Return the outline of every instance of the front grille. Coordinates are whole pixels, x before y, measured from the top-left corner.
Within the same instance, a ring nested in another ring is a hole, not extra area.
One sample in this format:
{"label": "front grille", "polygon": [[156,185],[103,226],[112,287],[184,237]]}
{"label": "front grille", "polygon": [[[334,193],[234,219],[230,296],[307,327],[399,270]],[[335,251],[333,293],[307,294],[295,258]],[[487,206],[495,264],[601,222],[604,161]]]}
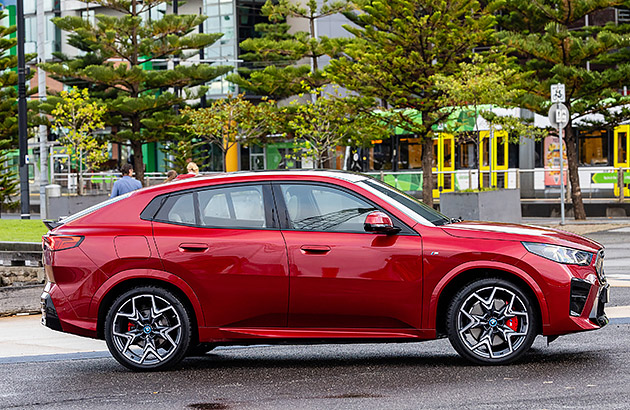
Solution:
{"label": "front grille", "polygon": [[579,316],[581,315],[587,300],[590,291],[591,285],[588,281],[581,279],[574,278],[571,280],[570,313],[571,316]]}
{"label": "front grille", "polygon": [[604,250],[602,249],[597,253],[597,257],[595,265],[596,270],[597,274],[600,284],[604,285],[607,282],[604,271]]}

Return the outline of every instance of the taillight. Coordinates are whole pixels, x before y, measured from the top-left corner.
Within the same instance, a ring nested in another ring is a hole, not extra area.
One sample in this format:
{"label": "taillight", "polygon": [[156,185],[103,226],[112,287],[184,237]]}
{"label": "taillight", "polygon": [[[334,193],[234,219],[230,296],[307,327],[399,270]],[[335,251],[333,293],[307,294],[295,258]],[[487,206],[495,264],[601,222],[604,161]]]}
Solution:
{"label": "taillight", "polygon": [[53,251],[57,251],[64,250],[76,247],[83,241],[84,237],[82,236],[58,235],[47,235],[43,236],[44,246],[48,248]]}

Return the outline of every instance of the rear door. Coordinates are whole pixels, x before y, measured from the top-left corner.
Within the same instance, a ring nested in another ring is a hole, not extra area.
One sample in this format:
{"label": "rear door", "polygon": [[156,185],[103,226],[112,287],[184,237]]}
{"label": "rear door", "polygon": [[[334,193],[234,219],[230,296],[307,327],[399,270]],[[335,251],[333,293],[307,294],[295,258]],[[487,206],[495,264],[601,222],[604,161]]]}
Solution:
{"label": "rear door", "polygon": [[192,286],[202,304],[207,327],[286,327],[288,296],[288,270],[285,244],[274,214],[274,207],[270,184],[232,184],[183,192],[171,195],[164,201],[153,222],[154,236],[165,270],[181,277]]}

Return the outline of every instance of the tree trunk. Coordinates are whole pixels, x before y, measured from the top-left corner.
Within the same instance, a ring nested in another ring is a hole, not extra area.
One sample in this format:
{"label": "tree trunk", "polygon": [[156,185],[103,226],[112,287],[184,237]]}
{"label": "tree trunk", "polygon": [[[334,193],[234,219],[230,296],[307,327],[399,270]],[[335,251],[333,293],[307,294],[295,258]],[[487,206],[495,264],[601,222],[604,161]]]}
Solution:
{"label": "tree trunk", "polygon": [[569,174],[569,178],[571,186],[571,197],[573,206],[575,220],[585,220],[586,217],[579,180],[577,150],[577,141],[576,134],[572,127],[572,123],[570,120],[569,123],[564,130],[565,134],[565,141]]}
{"label": "tree trunk", "polygon": [[133,140],[134,141],[130,141],[133,152],[134,158],[133,164],[133,169],[135,173],[135,176],[142,184],[144,187],[144,166],[142,148],[142,142]]}
{"label": "tree trunk", "polygon": [[421,158],[422,162],[423,178],[422,188],[423,202],[427,205],[433,207],[433,177],[432,173],[433,161],[433,141],[430,135],[424,135],[422,145],[422,154]]}

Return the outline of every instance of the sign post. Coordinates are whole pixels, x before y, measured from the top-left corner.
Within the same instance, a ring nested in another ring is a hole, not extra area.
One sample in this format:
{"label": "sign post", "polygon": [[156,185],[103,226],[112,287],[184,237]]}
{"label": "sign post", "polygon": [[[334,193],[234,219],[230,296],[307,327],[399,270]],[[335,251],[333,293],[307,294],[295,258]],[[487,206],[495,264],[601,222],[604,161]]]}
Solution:
{"label": "sign post", "polygon": [[569,122],[569,112],[567,108],[563,103],[565,100],[565,88],[564,84],[553,84],[551,87],[551,102],[554,103],[549,110],[548,117],[551,124],[558,129],[560,158],[560,179],[561,189],[560,193],[561,211],[561,225],[565,225],[565,194],[564,171],[564,167],[563,130]]}

